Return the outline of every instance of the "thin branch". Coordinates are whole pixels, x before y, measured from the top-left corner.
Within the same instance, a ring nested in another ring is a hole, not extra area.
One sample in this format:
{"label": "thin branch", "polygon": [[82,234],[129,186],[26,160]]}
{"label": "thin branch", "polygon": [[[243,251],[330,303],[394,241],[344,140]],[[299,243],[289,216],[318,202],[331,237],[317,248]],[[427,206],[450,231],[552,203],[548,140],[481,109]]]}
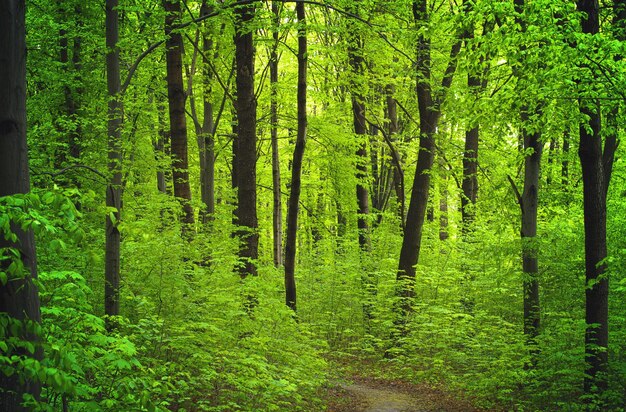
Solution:
{"label": "thin branch", "polygon": [[224,92],[229,98],[230,100],[234,102],[234,97],[230,94],[229,89],[223,82],[218,73],[214,65],[211,63],[209,58],[205,54],[191,38],[187,33],[185,36],[191,43],[194,48],[197,52],[199,54],[205,59],[207,65],[211,70],[216,77],[216,79],[222,88]]}
{"label": "thin branch", "polygon": [[102,173],[96,169],[90,166],[81,164],[74,164],[76,165],[71,165],[64,168],[54,173],[47,172],[43,172],[42,174],[47,175],[49,175],[53,177],[56,177],[72,169],[83,168],[81,169],[86,169],[92,172],[100,177],[105,180],[108,180],[107,176]]}
{"label": "thin branch", "polygon": [[139,55],[131,67],[130,67],[124,82],[121,87],[121,94],[124,94],[130,83],[134,74],[142,60],[158,47],[165,42],[165,40],[161,40],[154,43],[150,46],[144,52]]}
{"label": "thin branch", "polygon": [[522,201],[522,197],[517,187],[517,186],[511,176],[507,174],[507,178],[510,183],[515,195],[517,199],[517,201],[521,208],[522,207],[523,207]]}

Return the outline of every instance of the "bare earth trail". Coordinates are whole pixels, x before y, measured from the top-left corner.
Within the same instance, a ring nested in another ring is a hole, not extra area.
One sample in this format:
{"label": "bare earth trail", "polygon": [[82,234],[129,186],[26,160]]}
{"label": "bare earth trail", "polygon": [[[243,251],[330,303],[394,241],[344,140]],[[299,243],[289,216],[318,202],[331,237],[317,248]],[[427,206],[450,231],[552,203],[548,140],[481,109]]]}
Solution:
{"label": "bare earth trail", "polygon": [[332,412],[430,412],[448,411],[471,412],[478,411],[469,402],[457,399],[441,391],[422,385],[415,385],[402,382],[397,382],[363,378],[357,378],[353,382],[339,383],[330,392],[330,404],[327,411]]}

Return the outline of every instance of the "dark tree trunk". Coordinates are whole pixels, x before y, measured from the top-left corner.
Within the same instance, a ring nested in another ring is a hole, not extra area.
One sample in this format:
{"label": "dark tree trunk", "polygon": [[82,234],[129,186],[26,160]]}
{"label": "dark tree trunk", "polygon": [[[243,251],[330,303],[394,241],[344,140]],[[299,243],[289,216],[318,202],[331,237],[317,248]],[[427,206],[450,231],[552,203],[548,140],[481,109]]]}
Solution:
{"label": "dark tree trunk", "polygon": [[163,0],[163,5],[166,12],[165,20],[167,81],[172,159],[174,195],[181,202],[183,210],[182,222],[184,236],[190,238],[193,232],[194,212],[191,203],[191,194],[188,169],[188,149],[185,104],[186,97],[182,71],[182,35],[173,29],[180,15],[180,4],[178,0]]}
{"label": "dark tree trunk", "polygon": [[253,42],[253,32],[249,24],[255,13],[255,5],[245,5],[236,10],[235,56],[236,60],[236,84],[237,94],[236,99],[237,133],[235,146],[236,150],[237,178],[237,206],[236,213],[237,223],[241,229],[238,234],[243,243],[238,254],[242,262],[239,270],[241,277],[257,274],[256,262],[258,255],[258,245],[259,237],[257,232],[256,187],[256,102],[254,86],[254,62],[255,54]]}
{"label": "dark tree trunk", "polygon": [[[480,124],[474,124],[465,134],[465,141],[463,161],[463,174],[461,203],[462,225],[461,229],[463,235],[467,235],[470,230],[475,217],[474,208],[477,200],[478,190],[478,160],[480,128]],[[482,72],[472,72],[468,73],[467,84],[470,92],[475,94],[477,100],[487,87],[487,68],[482,67],[487,57],[481,55],[479,61],[482,68]],[[474,39],[474,28],[472,27],[464,33],[464,39],[469,40]],[[486,23],[483,27],[483,36],[493,29],[493,23]]]}
{"label": "dark tree trunk", "polygon": [[[478,163],[479,133],[479,124],[466,131],[465,144],[463,162],[463,173],[461,206],[462,218],[462,229],[464,233],[468,232],[474,219],[474,212],[473,207],[476,203],[478,190],[477,167]],[[470,77],[467,84],[471,83],[474,87],[474,79]]]}
{"label": "dark tree trunk", "polygon": [[[119,49],[117,45],[119,32],[118,26],[119,18],[117,9],[118,5],[118,0],[106,0],[106,44],[107,48],[106,61],[106,68],[108,99],[108,123],[107,130],[108,162],[109,182],[106,189],[106,206],[114,210],[106,216],[105,272],[105,314],[109,316],[118,316],[120,309],[119,289],[120,283],[120,245],[121,239],[118,227],[121,213],[122,181],[122,136],[123,108],[121,96]],[[109,327],[113,327],[113,323],[109,323]]]}
{"label": "dark tree trunk", "polygon": [[[578,154],[581,162],[583,187],[586,273],[586,319],[587,327],[585,336],[587,368],[584,384],[585,392],[589,394],[597,391],[601,393],[607,389],[608,353],[608,304],[609,282],[604,261],[607,255],[606,228],[606,195],[609,182],[610,170],[604,167],[611,167],[615,148],[611,146],[605,147],[605,159],[603,155],[601,134],[601,113],[597,101],[579,98],[580,112],[589,119],[587,123],[581,123],[579,127],[580,138]],[[597,0],[578,0],[577,10],[585,14],[582,20],[582,33],[596,35],[599,31],[599,5]]]}
{"label": "dark tree trunk", "polygon": [[[356,171],[357,183],[356,190],[358,210],[357,224],[359,233],[359,244],[362,250],[369,250],[371,247],[371,242],[369,234],[369,193],[366,180],[367,178],[367,165],[369,161],[367,154],[367,146],[368,140],[364,138],[367,133],[367,127],[365,114],[366,110],[365,101],[359,89],[361,86],[360,81],[353,81],[351,86],[353,121],[355,134],[361,139],[356,153],[357,159]],[[350,43],[348,47],[348,56],[353,75],[358,78],[362,76],[364,68],[363,47],[363,42],[362,38],[357,31],[356,27],[349,28],[350,39]]]}
{"label": "dark tree trunk", "polygon": [[[29,192],[30,187],[26,133],[26,74],[25,5],[23,0],[7,0],[0,3],[0,55],[2,59],[0,66],[0,177],[0,197]],[[4,284],[0,281],[0,312],[20,321],[40,322],[40,306],[37,288],[33,282],[37,277],[35,246],[33,231],[23,232],[16,224],[11,224],[11,229],[18,237],[17,242],[10,242],[0,233],[0,248],[13,248],[19,250],[21,260],[27,272],[23,279],[10,279]],[[27,411],[21,405],[23,394],[29,394],[39,398],[40,385],[37,381],[29,380],[21,381],[18,373],[8,376],[0,372],[0,404],[6,411]],[[23,330],[11,330],[6,327],[4,338],[9,339],[13,337],[32,341],[36,343],[37,337]],[[1,264],[4,272],[10,262],[3,260]],[[35,356],[40,354],[38,349]]]}
{"label": "dark tree trunk", "polygon": [[295,272],[298,216],[301,186],[301,173],[304,153],[306,144],[307,124],[306,102],[307,98],[306,90],[307,86],[307,45],[305,12],[304,3],[298,2],[296,8],[298,23],[298,75],[297,98],[297,112],[298,126],[296,142],[293,156],[290,194],[288,207],[285,252],[285,279],[286,305],[296,311],[296,293]]}
{"label": "dark tree trunk", "polygon": [[[536,339],[540,330],[540,309],[538,271],[538,251],[536,243],[539,181],[541,156],[543,151],[543,144],[540,140],[541,136],[539,132],[531,133],[527,131],[531,117],[529,113],[531,109],[527,103],[523,102],[520,111],[522,126],[522,132],[518,140],[522,143],[523,153],[532,152],[525,157],[524,170],[524,187],[522,195],[516,192],[521,210],[522,267],[523,273],[522,287],[523,291],[523,312],[524,332],[527,343],[530,347],[533,358],[530,362],[535,363]],[[515,9],[518,14],[516,20],[522,31],[525,35],[527,24],[522,18],[525,6],[525,0],[515,0]],[[524,78],[526,75],[522,60],[522,67],[513,69],[513,73],[519,78]],[[539,107],[532,109],[534,115],[542,115]]]}
{"label": "dark tree trunk", "polygon": [[[390,153],[394,163],[393,176],[393,182],[398,204],[398,212],[402,228],[404,230],[405,215],[406,213],[406,198],[404,188],[404,177],[400,155],[395,147],[390,147]],[[395,88],[392,84],[386,87],[386,111],[388,119],[388,133],[391,144],[396,141],[395,136],[398,132],[399,128],[397,110],[397,103],[394,97],[395,92]]]}
{"label": "dark tree trunk", "polygon": [[[525,157],[524,176],[524,188],[519,201],[521,213],[522,263],[523,275],[523,296],[524,332],[528,345],[536,345],[536,339],[540,330],[540,307],[538,273],[538,250],[536,242],[537,229],[538,196],[540,165],[543,149],[543,144],[540,140],[540,133],[528,133],[524,130],[523,135],[525,152],[531,148],[531,154]],[[527,115],[523,115],[523,123],[528,121]]]}
{"label": "dark tree trunk", "polygon": [[[417,50],[417,84],[416,88],[420,123],[420,140],[417,164],[412,188],[400,256],[397,277],[399,284],[399,294],[402,298],[400,316],[412,310],[412,299],[414,295],[415,267],[418,261],[421,246],[422,234],[428,204],[430,185],[430,176],[433,164],[435,145],[435,135],[440,117],[440,101],[433,99],[430,82],[431,78],[430,39],[420,32],[418,39]],[[450,59],[442,80],[442,92],[441,99],[445,98],[445,93],[450,86],[456,67],[456,58],[460,50],[461,42],[456,42],[452,48],[450,55]],[[413,5],[413,14],[416,25],[420,27],[428,23],[429,19],[427,8],[427,0],[414,0]]]}
{"label": "dark tree trunk", "polygon": [[273,242],[274,264],[277,267],[283,265],[282,246],[282,211],[281,188],[280,162],[278,144],[278,96],[277,92],[278,74],[278,57],[277,48],[279,44],[279,35],[278,28],[280,23],[279,4],[277,1],[272,1],[272,12],[274,16],[273,39],[273,43],[270,58],[270,72],[271,94],[270,114],[271,118],[271,138],[272,160],[273,196]]}

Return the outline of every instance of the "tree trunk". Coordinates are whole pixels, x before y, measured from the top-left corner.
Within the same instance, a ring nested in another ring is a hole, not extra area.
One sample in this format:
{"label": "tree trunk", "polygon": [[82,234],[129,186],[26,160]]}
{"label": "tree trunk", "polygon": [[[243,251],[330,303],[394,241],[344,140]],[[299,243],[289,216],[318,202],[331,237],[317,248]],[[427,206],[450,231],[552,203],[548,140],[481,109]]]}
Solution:
{"label": "tree trunk", "polygon": [[[402,304],[404,311],[410,310],[410,300],[414,295],[415,266],[418,262],[421,244],[422,232],[427,209],[430,186],[430,173],[434,159],[434,138],[440,114],[432,99],[430,84],[431,65],[430,58],[430,40],[420,33],[417,48],[417,67],[418,73],[416,90],[417,94],[420,122],[419,152],[407,215],[397,274],[397,280],[402,283],[400,287],[400,296],[406,299]],[[415,21],[418,26],[425,24],[428,20],[427,5],[426,0],[415,0],[413,4],[413,13]]]}
{"label": "tree trunk", "polygon": [[[435,145],[434,139],[441,113],[440,108],[441,101],[433,99],[430,82],[431,78],[430,39],[420,31],[417,47],[417,74],[416,87],[420,124],[420,140],[417,164],[412,188],[400,256],[397,277],[399,284],[399,296],[403,298],[400,304],[401,316],[412,310],[412,299],[414,295],[415,267],[419,259],[423,227],[428,204],[430,185],[430,176],[433,164]],[[449,89],[456,67],[456,58],[460,50],[461,42],[454,43],[450,53],[450,59],[442,79],[440,99],[445,99],[445,92]],[[418,28],[428,23],[427,0],[413,0],[413,16]]]}
{"label": "tree trunk", "polygon": [[257,232],[258,225],[256,207],[256,106],[257,106],[254,87],[254,61],[255,55],[253,41],[253,32],[248,23],[254,18],[255,8],[252,4],[243,6],[236,10],[235,56],[236,60],[236,87],[237,91],[236,102],[237,129],[236,144],[237,206],[236,213],[237,223],[240,228],[238,234],[243,244],[240,249],[239,256],[242,262],[239,271],[242,278],[248,275],[257,275],[256,261],[258,257],[258,246],[259,236]]}
{"label": "tree trunk", "polygon": [[[122,144],[123,106],[121,99],[120,67],[118,41],[119,30],[118,26],[119,18],[117,9],[119,0],[106,0],[106,44],[107,48],[106,61],[106,68],[108,99],[108,121],[107,132],[108,162],[109,182],[106,189],[106,206],[111,210],[106,217],[105,274],[105,314],[109,316],[118,316],[120,309],[119,289],[120,281],[120,245],[121,239],[118,227],[121,213],[122,181]],[[109,328],[113,328],[113,323],[108,323]]]}
{"label": "tree trunk", "polygon": [[166,124],[165,117],[165,108],[161,103],[157,104],[158,124],[157,138],[154,144],[155,156],[158,163],[157,166],[157,187],[159,191],[164,194],[171,194],[171,185],[167,185],[169,180],[171,183],[171,167],[163,165],[163,159],[171,159],[169,131]]}
{"label": "tree trunk", "polygon": [[[0,54],[2,61],[0,68],[0,177],[0,196],[6,196],[22,193],[28,193],[30,189],[26,132],[26,54],[25,31],[25,5],[23,0],[7,0],[0,3]],[[32,231],[25,232],[12,222],[11,229],[17,236],[17,242],[8,241],[0,233],[0,248],[11,248],[19,250],[21,260],[27,272],[23,279],[9,279],[7,283],[0,282],[0,313],[21,321],[40,322],[40,307],[38,290],[33,281],[37,278],[36,258],[34,237]],[[8,376],[0,372],[0,403],[6,411],[27,411],[21,405],[23,395],[29,394],[38,399],[41,385],[35,380],[20,380],[19,373]],[[23,330],[15,331],[5,328],[4,340],[14,338],[29,340],[36,343],[37,337]],[[3,260],[1,270],[6,271],[10,261]],[[35,356],[40,358],[38,349]]]}
{"label": "tree trunk", "polygon": [[[394,163],[393,176],[393,182],[398,204],[398,213],[400,220],[402,229],[404,230],[406,199],[404,188],[404,177],[402,168],[401,159],[397,150],[395,147],[390,147],[390,153]],[[395,136],[398,132],[399,129],[397,111],[397,103],[394,97],[395,91],[395,87],[389,84],[386,88],[386,112],[388,119],[388,132],[389,138],[392,143],[396,141]]]}
{"label": "tree trunk", "polygon": [[[66,118],[65,125],[60,127],[62,133],[67,136],[68,151],[63,150],[60,154],[59,159],[61,164],[69,160],[77,160],[80,155],[79,139],[80,129],[77,117],[77,106],[75,98],[75,93],[72,89],[73,83],[72,79],[73,73],[77,66],[80,67],[80,48],[81,42],[79,37],[73,39],[73,50],[72,63],[70,66],[68,31],[64,28],[59,29],[59,61],[66,77],[63,89],[64,100],[63,111],[62,115]],[[69,17],[62,2],[57,0],[60,11],[60,17],[65,22]],[[77,8],[74,12],[79,12],[81,8]]]}
{"label": "tree trunk", "polygon": [[[518,140],[522,143],[522,149],[525,154],[529,149],[533,152],[525,157],[524,170],[524,189],[521,195],[516,192],[521,210],[522,269],[523,273],[522,287],[523,291],[523,314],[524,332],[527,343],[530,347],[533,358],[530,362],[535,363],[534,357],[536,350],[536,341],[540,328],[540,310],[538,272],[538,252],[536,243],[537,227],[538,197],[540,163],[543,150],[543,144],[540,140],[541,136],[540,132],[531,133],[527,131],[530,122],[529,105],[523,101],[520,111],[522,126],[522,132]],[[524,14],[525,0],[515,0],[514,6],[517,13],[516,22],[521,28],[522,34],[526,33],[527,23],[520,16]],[[513,73],[519,78],[527,77],[523,60],[522,67],[513,69]],[[533,114],[540,115],[540,108],[535,108]]]}
{"label": "tree trunk", "polygon": [[[210,68],[209,56],[213,49],[213,42],[207,33],[209,27],[206,27],[202,35],[203,65],[203,118],[202,123],[197,122],[196,131],[200,156],[200,167],[201,199],[204,206],[200,214],[201,222],[205,224],[212,220],[215,210],[215,162],[214,133],[215,127],[214,120],[213,105],[210,98],[211,94],[211,80],[213,74]],[[212,11],[205,1],[202,2],[200,13],[201,17],[208,15]],[[208,26],[207,21],[204,24]]]}
{"label": "tree trunk", "polygon": [[278,59],[277,48],[279,44],[279,35],[278,28],[280,23],[279,6],[277,1],[272,1],[272,12],[274,16],[273,43],[270,58],[270,72],[271,94],[270,113],[271,119],[271,139],[272,161],[273,195],[273,242],[274,264],[278,268],[283,264],[282,247],[282,211],[281,188],[280,162],[278,144],[278,96],[277,92],[278,74]]}
{"label": "tree trunk", "polygon": [[[472,224],[475,218],[474,209],[477,200],[478,188],[478,161],[480,125],[475,123],[465,134],[465,141],[463,161],[463,174],[461,204],[462,224],[461,229],[463,235],[467,235],[471,229]],[[471,92],[475,93],[476,101],[487,87],[487,68],[483,67],[482,72],[472,72],[468,73],[467,84]],[[464,39],[469,40],[474,39],[474,27],[472,27],[464,33]],[[485,23],[483,27],[483,36],[491,31],[494,23]],[[480,65],[482,67],[487,57],[482,54],[479,59]]]}
{"label": "tree trunk", "polygon": [[[606,195],[609,182],[610,170],[605,168],[605,164],[610,169],[614,152],[614,147],[605,147],[605,154],[611,159],[603,159],[601,132],[601,113],[597,101],[579,98],[580,112],[589,119],[586,124],[581,122],[579,129],[580,136],[579,155],[582,170],[585,238],[586,284],[586,319],[587,327],[585,336],[587,368],[584,384],[585,392],[590,395],[596,391],[602,392],[607,389],[608,355],[608,304],[609,282],[604,261],[607,255],[606,228]],[[577,10],[585,14],[582,20],[582,33],[594,35],[599,32],[599,6],[597,0],[578,0]]]}
{"label": "tree trunk", "polygon": [[[371,247],[368,218],[369,218],[369,193],[367,183],[367,165],[369,161],[367,154],[367,145],[368,141],[365,137],[367,133],[367,128],[365,114],[366,110],[364,98],[360,92],[360,82],[353,80],[351,85],[352,91],[352,106],[354,130],[360,141],[356,152],[357,160],[356,171],[357,183],[356,190],[358,209],[358,215],[357,220],[359,244],[362,250],[368,251]],[[354,26],[349,29],[350,39],[350,43],[348,47],[348,57],[352,71],[352,76],[357,77],[362,76],[364,67],[363,48],[363,40]]]}
{"label": "tree trunk", "polygon": [[296,8],[298,23],[298,75],[297,98],[297,116],[298,124],[297,135],[292,164],[292,174],[287,219],[287,226],[285,250],[285,279],[286,305],[296,311],[296,293],[295,272],[297,237],[298,216],[301,186],[301,173],[304,153],[306,144],[307,122],[306,102],[307,98],[306,90],[307,86],[307,45],[305,11],[304,3],[298,2]]}
{"label": "tree trunk", "polygon": [[[524,130],[523,134],[525,153],[528,149],[532,149],[532,153],[525,158],[524,175],[524,188],[520,200],[521,218],[522,257],[523,279],[523,296],[524,332],[528,345],[536,345],[536,339],[540,330],[540,309],[538,271],[538,250],[536,242],[537,230],[538,195],[541,156],[543,151],[543,144],[540,140],[540,133],[528,133]],[[523,115],[523,123],[528,121],[527,115]]]}
{"label": "tree trunk", "polygon": [[182,35],[173,29],[180,15],[180,4],[178,0],[163,0],[163,5],[166,12],[165,22],[166,46],[166,60],[168,99],[169,110],[173,184],[175,197],[181,202],[183,211],[182,221],[183,227],[183,235],[188,238],[192,236],[194,220],[194,212],[191,203],[191,194],[188,169],[188,149],[185,104],[186,98],[182,72]]}

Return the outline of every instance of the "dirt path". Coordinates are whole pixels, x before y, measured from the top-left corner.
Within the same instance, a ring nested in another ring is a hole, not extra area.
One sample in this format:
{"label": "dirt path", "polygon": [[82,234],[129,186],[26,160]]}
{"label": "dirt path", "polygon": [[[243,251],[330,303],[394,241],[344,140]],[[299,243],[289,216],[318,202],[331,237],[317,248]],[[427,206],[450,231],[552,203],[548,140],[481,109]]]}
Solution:
{"label": "dirt path", "polygon": [[331,402],[327,411],[332,412],[436,412],[442,411],[461,412],[473,412],[477,410],[467,402],[456,399],[450,395],[426,386],[409,384],[402,382],[395,382],[361,378],[349,383],[339,383],[333,390]]}
{"label": "dirt path", "polygon": [[342,385],[343,389],[354,394],[361,399],[363,404],[363,412],[395,412],[424,411],[428,409],[420,409],[415,399],[408,395],[397,391],[393,391],[389,389],[381,389],[361,384],[354,383],[349,385]]}

